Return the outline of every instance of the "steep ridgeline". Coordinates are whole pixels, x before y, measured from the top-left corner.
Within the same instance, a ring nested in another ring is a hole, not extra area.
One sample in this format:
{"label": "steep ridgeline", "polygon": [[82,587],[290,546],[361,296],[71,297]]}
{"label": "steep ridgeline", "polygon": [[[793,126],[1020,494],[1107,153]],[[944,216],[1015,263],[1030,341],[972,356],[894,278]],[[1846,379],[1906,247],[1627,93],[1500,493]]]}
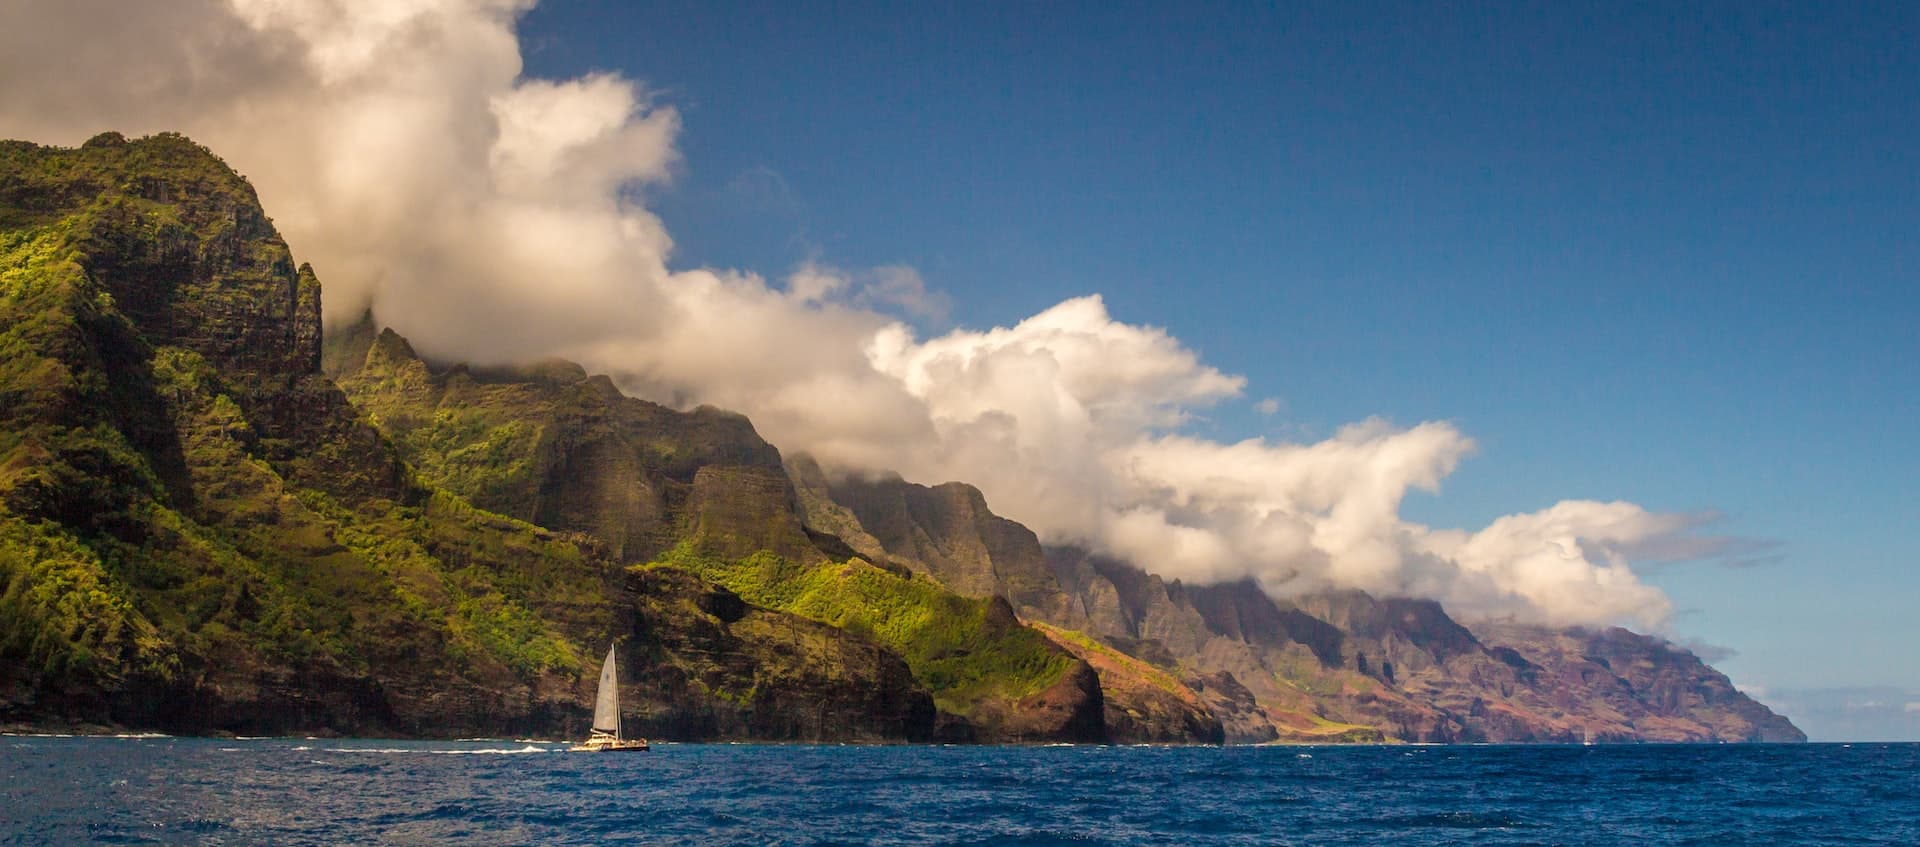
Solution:
{"label": "steep ridgeline", "polygon": [[552,531],[487,511],[416,477],[395,448],[321,371],[320,283],[309,268],[295,266],[248,184],[207,151],[176,134],[131,141],[107,133],[74,150],[0,142],[0,724],[116,726],[182,732],[577,736],[587,729],[600,650],[617,641],[628,667],[646,670],[625,692],[643,729],[678,738],[929,738],[936,728],[931,697],[896,656],[866,638],[785,613],[749,608],[733,593],[683,573],[630,571],[588,537]]}
{"label": "steep ridgeline", "polygon": [[[1804,741],[1792,724],[1734,689],[1725,678],[1679,647],[1618,629],[1599,634],[1489,625],[1478,633],[1457,623],[1432,601],[1375,597],[1349,590],[1278,600],[1251,582],[1196,587],[1163,580],[1129,564],[1070,548],[1040,548],[1032,533],[990,514],[977,491],[966,485],[919,486],[897,479],[828,478],[812,462],[793,460],[788,465],[812,523],[880,548],[874,552],[973,592],[1005,594],[1026,617],[1093,635],[1079,650],[1101,671],[1103,664],[1087,648],[1124,655],[1178,683],[1180,698],[1196,693],[1234,740],[1595,741]],[[1106,683],[1110,702],[1126,686]]]}
{"label": "steep ridgeline", "polygon": [[[513,518],[595,539],[615,559],[653,573],[643,584],[680,584],[662,573],[674,569],[720,584],[753,607],[783,611],[827,626],[816,629],[868,641],[904,665],[933,698],[931,736],[944,740],[1021,741],[1106,739],[1102,692],[1093,670],[1070,649],[1021,624],[1012,610],[985,590],[966,598],[881,556],[868,561],[830,530],[809,530],[778,451],[761,439],[743,416],[704,407],[686,413],[622,394],[609,379],[565,362],[497,369],[431,365],[391,330],[376,331],[371,317],[335,331],[327,341],[326,367],[425,480]],[[796,669],[836,660],[801,643]]]}

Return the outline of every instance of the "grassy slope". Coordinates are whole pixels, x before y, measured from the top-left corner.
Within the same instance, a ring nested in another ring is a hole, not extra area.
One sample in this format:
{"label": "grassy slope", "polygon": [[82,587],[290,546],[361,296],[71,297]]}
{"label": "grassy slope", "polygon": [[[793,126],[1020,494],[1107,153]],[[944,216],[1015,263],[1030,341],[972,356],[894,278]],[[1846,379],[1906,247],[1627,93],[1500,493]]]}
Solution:
{"label": "grassy slope", "polygon": [[676,567],[715,581],[757,605],[783,610],[869,636],[899,653],[944,711],[968,718],[980,713],[983,703],[1013,703],[1055,684],[1075,663],[1069,654],[1049,643],[1038,631],[1019,625],[1003,607],[996,613],[994,601],[960,597],[925,579],[905,576],[856,559],[807,567],[765,552],[734,561],[702,555],[684,543],[647,567]]}

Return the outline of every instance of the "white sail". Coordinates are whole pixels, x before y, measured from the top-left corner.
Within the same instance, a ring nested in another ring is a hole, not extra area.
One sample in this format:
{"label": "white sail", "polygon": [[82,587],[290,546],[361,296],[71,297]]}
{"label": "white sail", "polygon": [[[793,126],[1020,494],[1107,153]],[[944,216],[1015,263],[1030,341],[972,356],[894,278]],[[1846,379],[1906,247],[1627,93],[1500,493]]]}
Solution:
{"label": "white sail", "polygon": [[620,728],[620,715],[618,701],[618,679],[614,649],[611,645],[601,671],[592,730],[618,736]]}

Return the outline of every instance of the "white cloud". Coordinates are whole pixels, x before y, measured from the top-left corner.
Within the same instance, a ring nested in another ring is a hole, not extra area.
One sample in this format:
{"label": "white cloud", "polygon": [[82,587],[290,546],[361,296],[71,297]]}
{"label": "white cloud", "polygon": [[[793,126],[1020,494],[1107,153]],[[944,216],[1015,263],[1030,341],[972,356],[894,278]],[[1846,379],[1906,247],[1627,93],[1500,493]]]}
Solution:
{"label": "white cloud", "polygon": [[[981,485],[996,510],[1026,522],[1050,540],[1081,540],[1169,576],[1202,581],[1252,576],[1278,593],[1338,585],[1439,598],[1460,611],[1569,623],[1661,623],[1670,605],[1630,568],[1637,555],[1697,555],[1715,544],[1692,534],[1700,518],[1649,513],[1632,504],[1569,501],[1472,531],[1426,529],[1398,516],[1408,490],[1435,491],[1474,443],[1448,422],[1399,427],[1369,419],[1313,444],[1255,439],[1227,445],[1182,434],[1182,426],[1215,403],[1241,396],[1246,380],[1210,367],[1164,329],[1115,321],[1098,295],[1068,300],[1006,328],[956,330],[925,339],[889,315],[941,321],[949,304],[911,268],[802,267],[777,286],[746,272],[671,268],[672,241],[642,192],[672,179],[681,116],[633,82],[607,73],[556,81],[523,78],[514,20],[529,4],[515,0],[190,0],[168,5],[81,0],[10,5],[0,16],[0,135],[72,144],[99,130],[181,130],[212,147],[253,180],[299,258],[313,261],[326,286],[330,320],[355,314],[371,299],[383,319],[432,355],[495,362],[558,354],[617,376],[629,390],[673,404],[711,403],[747,412],[770,440],[846,469],[894,469],[922,482],[962,479]],[[1264,415],[1281,411],[1272,397],[1253,404]]]}
{"label": "white cloud", "polygon": [[1920,702],[1909,702],[1904,705],[1903,712],[1910,714],[1920,714]]}

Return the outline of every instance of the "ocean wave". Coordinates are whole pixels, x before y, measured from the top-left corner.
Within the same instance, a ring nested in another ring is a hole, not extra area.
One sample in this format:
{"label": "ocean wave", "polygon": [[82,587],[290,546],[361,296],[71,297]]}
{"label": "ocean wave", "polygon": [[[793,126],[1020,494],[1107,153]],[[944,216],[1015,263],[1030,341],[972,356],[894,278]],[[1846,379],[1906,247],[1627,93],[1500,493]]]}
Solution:
{"label": "ocean wave", "polygon": [[175,737],[164,733],[146,732],[106,734],[31,732],[7,732],[0,735],[7,737],[48,738],[87,738],[110,739],[164,739]]}
{"label": "ocean wave", "polygon": [[536,753],[562,752],[562,748],[548,748],[529,745],[517,749],[497,748],[488,748],[469,750],[435,750],[427,751],[435,754],[456,755],[508,755]]}
{"label": "ocean wave", "polygon": [[538,753],[559,752],[564,748],[539,747],[530,744],[519,748],[438,749],[426,748],[356,747],[321,748],[320,752],[389,755],[512,755]]}

